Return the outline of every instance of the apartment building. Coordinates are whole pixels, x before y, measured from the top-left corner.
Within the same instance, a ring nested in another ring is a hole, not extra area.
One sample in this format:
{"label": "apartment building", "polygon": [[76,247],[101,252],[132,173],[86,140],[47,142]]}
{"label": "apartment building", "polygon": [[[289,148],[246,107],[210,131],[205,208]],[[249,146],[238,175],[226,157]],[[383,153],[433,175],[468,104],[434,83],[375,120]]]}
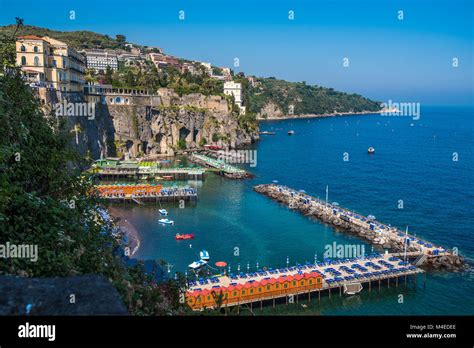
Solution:
{"label": "apartment building", "polygon": [[85,60],[83,56],[63,42],[46,36],[40,37],[33,35],[26,35],[17,38],[16,43],[17,63],[25,74],[27,80],[33,87],[46,87],[65,92],[82,92],[84,84]]}

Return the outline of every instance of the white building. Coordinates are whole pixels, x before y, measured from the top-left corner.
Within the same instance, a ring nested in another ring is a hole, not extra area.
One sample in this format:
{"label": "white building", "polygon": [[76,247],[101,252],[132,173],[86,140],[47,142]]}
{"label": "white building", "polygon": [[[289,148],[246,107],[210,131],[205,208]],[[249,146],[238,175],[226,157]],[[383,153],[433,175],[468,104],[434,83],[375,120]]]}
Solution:
{"label": "white building", "polygon": [[105,72],[108,65],[115,72],[118,68],[118,61],[117,54],[113,51],[104,50],[100,49],[94,49],[85,51],[86,57],[86,62],[87,68]]}
{"label": "white building", "polygon": [[245,114],[245,106],[242,105],[242,87],[241,83],[237,83],[232,81],[228,81],[224,83],[224,94],[233,96],[235,101],[235,104],[238,105],[241,114]]}
{"label": "white building", "polygon": [[207,63],[201,62],[201,65],[204,66],[205,69],[207,74],[210,76],[212,75],[212,68],[211,63]]}

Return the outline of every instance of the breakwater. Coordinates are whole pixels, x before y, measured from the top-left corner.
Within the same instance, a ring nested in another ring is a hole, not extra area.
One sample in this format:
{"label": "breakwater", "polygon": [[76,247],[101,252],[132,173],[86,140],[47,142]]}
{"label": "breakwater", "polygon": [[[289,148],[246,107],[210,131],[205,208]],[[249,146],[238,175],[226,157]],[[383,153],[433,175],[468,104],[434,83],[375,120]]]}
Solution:
{"label": "breakwater", "polygon": [[372,244],[396,253],[408,253],[412,255],[417,255],[416,264],[434,268],[443,268],[451,270],[456,270],[464,268],[465,264],[463,258],[452,251],[419,238],[400,230],[395,227],[381,223],[372,218],[361,215],[347,209],[329,203],[309,195],[303,192],[295,190],[285,186],[272,184],[254,186],[254,190],[288,206],[290,208],[299,211],[305,215],[314,217],[325,223],[329,224],[342,231],[353,234],[367,240]]}

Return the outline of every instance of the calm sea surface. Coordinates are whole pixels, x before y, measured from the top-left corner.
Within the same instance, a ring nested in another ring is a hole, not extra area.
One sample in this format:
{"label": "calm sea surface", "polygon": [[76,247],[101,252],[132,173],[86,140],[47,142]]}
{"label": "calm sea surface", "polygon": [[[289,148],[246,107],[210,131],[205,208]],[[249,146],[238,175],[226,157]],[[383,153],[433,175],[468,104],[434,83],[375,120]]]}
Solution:
{"label": "calm sea surface", "polygon": [[[205,249],[210,252],[212,263],[222,260],[228,262],[234,273],[239,265],[242,271],[255,270],[256,265],[274,267],[285,266],[288,256],[291,265],[307,261],[314,262],[315,252],[321,261],[326,246],[334,243],[364,246],[367,253],[372,247],[360,239],[337,232],[315,220],[309,219],[253,191],[252,186],[261,183],[269,183],[273,180],[316,196],[325,197],[325,188],[329,184],[329,200],[366,215],[373,214],[378,220],[404,229],[407,225],[411,233],[449,248],[457,247],[460,253],[474,260],[474,113],[471,107],[426,107],[421,109],[421,118],[416,121],[408,117],[391,117],[374,115],[261,122],[261,130],[275,131],[276,135],[262,137],[260,142],[251,147],[257,151],[257,167],[248,169],[257,175],[254,180],[234,181],[210,174],[199,185],[199,200],[180,209],[177,204],[162,204],[170,213],[169,218],[175,220],[175,226],[162,226],[158,224],[158,206],[119,205],[124,217],[134,225],[139,232],[142,246],[133,257],[144,259],[163,259],[173,265],[171,271],[185,271],[189,263],[199,259],[199,250]],[[323,296],[321,306],[314,304],[304,309],[299,305],[265,308],[264,314],[381,315],[474,314],[474,281],[472,272],[463,273],[431,272],[427,277],[427,286],[423,288],[421,275],[415,292],[412,287],[383,288],[381,293],[365,291],[354,297]],[[195,240],[176,241],[173,236],[177,233],[195,233]],[[376,149],[375,155],[367,155],[369,145]],[[296,131],[294,137],[286,134],[289,129]],[[403,304],[399,303],[399,294],[403,294]],[[402,200],[404,209],[398,209]],[[344,161],[344,154],[350,160]]]}

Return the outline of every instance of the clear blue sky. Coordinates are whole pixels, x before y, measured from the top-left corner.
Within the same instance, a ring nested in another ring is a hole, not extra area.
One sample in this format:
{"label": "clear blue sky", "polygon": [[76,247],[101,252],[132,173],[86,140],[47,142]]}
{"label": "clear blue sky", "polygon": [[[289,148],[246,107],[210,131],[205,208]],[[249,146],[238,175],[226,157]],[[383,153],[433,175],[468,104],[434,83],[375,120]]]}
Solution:
{"label": "clear blue sky", "polygon": [[[240,67],[233,70],[261,76],[273,76],[293,81],[304,81],[345,91],[358,93],[382,101],[392,100],[430,104],[473,104],[473,60],[474,52],[473,5],[471,0],[275,0],[166,0],[126,0],[36,1],[0,0],[0,25],[11,24],[16,16],[23,18],[27,24],[65,31],[76,30],[89,30],[111,35],[124,34],[130,42],[163,47],[167,53],[186,58],[211,62],[215,65],[233,67],[234,57],[240,58]],[[459,68],[452,68],[452,57],[459,58]],[[76,20],[69,20],[69,10],[76,10]],[[345,56],[349,58],[349,68],[343,68],[342,61]],[[178,15],[180,10],[185,10],[185,20],[180,22]],[[404,20],[397,20],[398,10],[404,10]],[[287,17],[290,10],[294,11],[295,19],[291,21]]]}

